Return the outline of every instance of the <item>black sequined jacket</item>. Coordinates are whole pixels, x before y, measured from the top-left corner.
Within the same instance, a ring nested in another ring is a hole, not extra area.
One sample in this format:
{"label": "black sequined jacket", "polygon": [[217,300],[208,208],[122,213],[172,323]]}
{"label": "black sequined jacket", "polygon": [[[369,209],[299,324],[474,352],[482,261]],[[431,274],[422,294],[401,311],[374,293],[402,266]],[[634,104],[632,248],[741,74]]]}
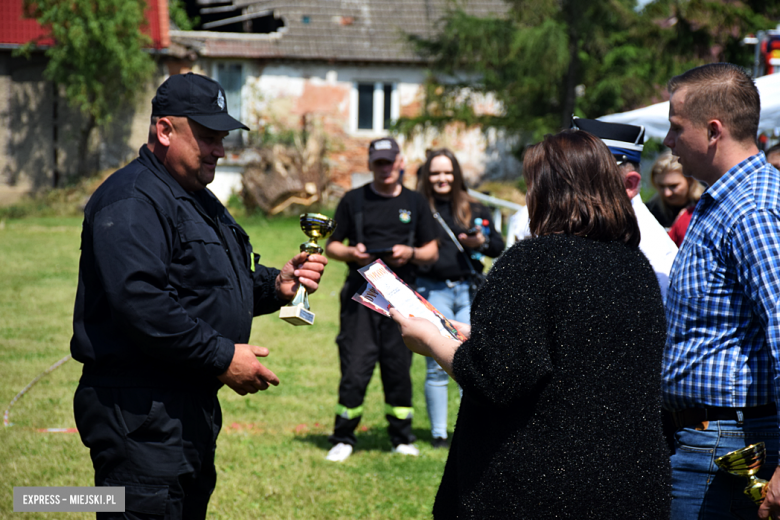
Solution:
{"label": "black sequined jacket", "polygon": [[671,496],[669,454],[661,430],[660,370],[665,339],[665,318],[659,287],[650,265],[638,248],[557,234],[523,241],[506,251],[495,264],[472,306],[472,337],[456,351],[453,368],[463,396],[448,460],[434,507],[434,518],[605,519],[668,519]]}

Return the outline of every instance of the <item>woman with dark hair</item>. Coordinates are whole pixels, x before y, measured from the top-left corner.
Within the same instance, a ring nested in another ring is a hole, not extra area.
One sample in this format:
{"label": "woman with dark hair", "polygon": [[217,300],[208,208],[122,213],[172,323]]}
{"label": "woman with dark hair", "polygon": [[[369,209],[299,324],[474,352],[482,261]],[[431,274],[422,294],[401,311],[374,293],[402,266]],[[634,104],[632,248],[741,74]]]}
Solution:
{"label": "woman with dark hair", "polygon": [[639,229],[615,161],[602,141],[581,130],[568,130],[527,149],[524,164],[532,238],[515,244],[496,261],[473,304],[471,326],[457,325],[470,338],[462,343],[440,336],[435,327],[425,320],[405,317],[393,308],[392,316],[399,324],[409,349],[435,359],[462,386],[463,396],[450,452],[433,510],[435,518],[511,518],[662,519],[670,517],[670,455],[661,428],[660,372],[666,331],[660,288],[648,261],[638,248]]}
{"label": "woman with dark hair", "polygon": [[[439,259],[435,264],[421,267],[417,280],[417,291],[449,319],[469,323],[471,306],[470,285],[472,277],[485,269],[480,259],[484,256],[495,258],[504,250],[504,242],[500,233],[494,227],[489,210],[468,195],[459,163],[453,152],[445,148],[429,152],[426,161],[418,171],[418,190],[426,197],[437,221],[437,237],[439,248]],[[428,357],[425,384],[426,405],[431,426],[433,448],[447,447],[448,397],[449,376],[432,358]]]}

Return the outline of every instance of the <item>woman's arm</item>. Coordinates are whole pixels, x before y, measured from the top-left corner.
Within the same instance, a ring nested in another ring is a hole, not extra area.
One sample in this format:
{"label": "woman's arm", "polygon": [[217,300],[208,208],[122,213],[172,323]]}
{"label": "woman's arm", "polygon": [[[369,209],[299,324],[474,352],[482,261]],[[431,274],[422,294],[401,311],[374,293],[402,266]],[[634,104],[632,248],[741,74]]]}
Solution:
{"label": "woman's arm", "polygon": [[562,251],[549,247],[549,239],[534,239],[521,242],[505,252],[495,263],[484,285],[478,293],[472,307],[470,337],[453,355],[452,370],[459,385],[473,397],[493,405],[502,406],[525,399],[547,381],[553,369],[549,351],[551,324],[547,299],[550,281],[546,273],[547,258]]}

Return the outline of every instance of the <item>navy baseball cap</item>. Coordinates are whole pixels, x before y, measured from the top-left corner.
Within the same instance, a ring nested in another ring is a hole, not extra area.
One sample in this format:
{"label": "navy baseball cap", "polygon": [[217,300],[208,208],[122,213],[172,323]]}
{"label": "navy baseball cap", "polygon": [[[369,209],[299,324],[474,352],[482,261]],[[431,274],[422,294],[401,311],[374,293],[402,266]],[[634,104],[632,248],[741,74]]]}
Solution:
{"label": "navy baseball cap", "polygon": [[615,157],[618,164],[627,161],[640,165],[644,141],[645,127],[618,123],[613,123],[589,119],[584,119],[572,116],[571,128],[585,131],[601,139]]}
{"label": "navy baseball cap", "polygon": [[228,131],[238,129],[250,130],[245,125],[228,114],[224,89],[216,81],[204,76],[191,73],[172,75],[158,88],[155,96],[152,101],[152,116],[177,116],[186,117],[200,124],[209,129],[217,131]]}
{"label": "navy baseball cap", "polygon": [[379,159],[384,159],[391,162],[395,161],[396,156],[400,153],[400,148],[396,140],[391,137],[384,137],[386,138],[377,139],[371,142],[368,149],[369,155],[368,162],[370,164]]}

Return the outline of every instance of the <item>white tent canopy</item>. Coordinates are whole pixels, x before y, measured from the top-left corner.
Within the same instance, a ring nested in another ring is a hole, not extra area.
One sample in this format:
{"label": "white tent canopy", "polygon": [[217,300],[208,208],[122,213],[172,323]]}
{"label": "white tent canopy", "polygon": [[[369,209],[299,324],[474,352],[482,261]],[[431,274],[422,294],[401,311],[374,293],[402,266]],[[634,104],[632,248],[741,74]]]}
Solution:
{"label": "white tent canopy", "polygon": [[[597,118],[602,121],[638,125],[646,127],[646,139],[653,138],[663,140],[669,129],[668,115],[669,111],[669,101],[630,111]],[[764,132],[773,135],[776,129],[780,132],[780,74],[772,74],[757,78],[756,83],[761,99],[761,112],[759,126],[759,132]]]}

